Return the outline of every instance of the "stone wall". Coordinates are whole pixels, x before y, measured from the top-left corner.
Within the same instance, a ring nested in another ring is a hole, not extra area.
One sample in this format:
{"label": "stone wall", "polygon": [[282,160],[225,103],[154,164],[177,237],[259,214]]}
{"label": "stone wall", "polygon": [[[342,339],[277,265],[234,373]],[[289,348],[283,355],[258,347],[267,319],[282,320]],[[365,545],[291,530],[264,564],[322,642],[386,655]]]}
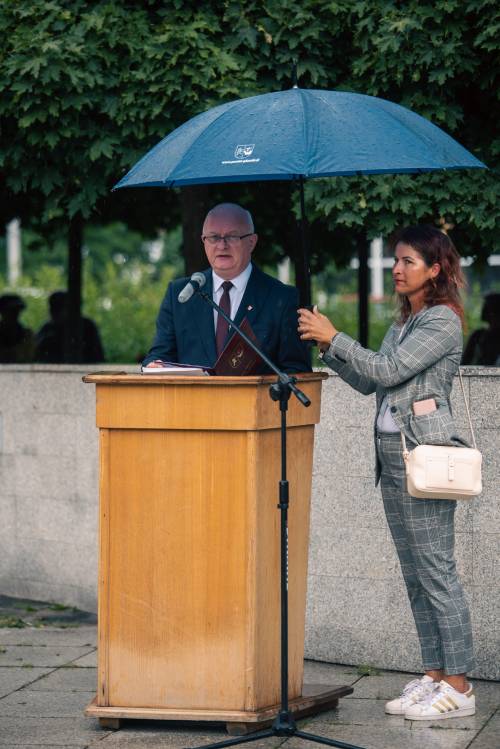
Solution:
{"label": "stone wall", "polygon": [[[98,431],[95,425],[95,387],[81,382],[89,367],[41,365],[0,365],[0,593],[68,604],[88,610],[96,610],[97,554]],[[117,370],[116,366],[103,368]],[[131,368],[117,367],[124,371]]]}
{"label": "stone wall", "polygon": [[[80,381],[88,367],[37,365],[0,365],[0,593],[75,605],[88,610],[96,609],[97,551],[97,431],[95,427],[95,388]],[[306,655],[312,659],[351,664],[363,663],[401,670],[419,670],[418,644],[397,561],[384,517],[379,491],[374,486],[374,451],[371,437],[374,412],[374,397],[362,397],[333,375],[324,383],[321,425],[317,428],[314,466],[306,639]],[[458,566],[471,604],[477,651],[477,677],[500,679],[499,543],[500,531],[499,477],[500,393],[500,369],[465,368],[465,387],[469,395],[478,444],[484,456],[484,492],[476,501],[459,503],[456,526]],[[462,430],[468,433],[459,382],[455,383],[452,402]],[[101,366],[105,370],[136,371],[136,367]]]}

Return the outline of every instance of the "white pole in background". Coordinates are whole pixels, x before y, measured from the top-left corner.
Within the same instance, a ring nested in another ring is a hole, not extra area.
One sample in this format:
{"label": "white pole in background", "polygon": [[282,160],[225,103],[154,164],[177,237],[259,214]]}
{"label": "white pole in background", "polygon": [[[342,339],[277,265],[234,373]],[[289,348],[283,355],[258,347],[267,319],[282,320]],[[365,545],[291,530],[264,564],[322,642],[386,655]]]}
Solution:
{"label": "white pole in background", "polygon": [[369,265],[371,269],[371,298],[375,301],[380,300],[384,297],[383,260],[383,242],[382,237],[378,237],[370,242],[370,256]]}
{"label": "white pole in background", "polygon": [[289,257],[285,257],[277,266],[278,272],[278,279],[283,283],[288,284],[290,283],[290,279],[291,261]]}
{"label": "white pole in background", "polygon": [[20,278],[22,270],[21,237],[21,224],[19,218],[14,218],[7,225],[7,280],[9,286],[15,286]]}

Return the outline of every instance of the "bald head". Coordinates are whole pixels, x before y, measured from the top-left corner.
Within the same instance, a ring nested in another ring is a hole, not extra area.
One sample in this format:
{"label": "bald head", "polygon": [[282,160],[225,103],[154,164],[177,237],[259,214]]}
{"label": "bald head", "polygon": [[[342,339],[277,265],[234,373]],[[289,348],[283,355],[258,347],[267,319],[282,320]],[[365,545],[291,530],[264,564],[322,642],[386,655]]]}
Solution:
{"label": "bald head", "polygon": [[232,222],[236,225],[245,229],[245,233],[247,232],[254,233],[254,226],[252,217],[249,211],[234,203],[222,203],[215,206],[207,213],[203,228],[203,234],[206,234],[205,227],[206,223],[210,219],[220,220]]}

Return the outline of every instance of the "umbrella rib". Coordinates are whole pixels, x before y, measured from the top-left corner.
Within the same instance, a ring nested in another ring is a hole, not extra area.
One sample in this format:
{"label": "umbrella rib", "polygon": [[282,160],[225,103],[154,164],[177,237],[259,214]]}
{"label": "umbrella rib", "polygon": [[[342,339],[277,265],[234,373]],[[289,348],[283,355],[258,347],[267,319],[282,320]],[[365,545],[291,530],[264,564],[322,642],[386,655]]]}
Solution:
{"label": "umbrella rib", "polygon": [[[308,131],[307,129],[304,102],[305,98],[302,93],[302,91],[299,87],[297,90],[300,95],[301,108],[302,118],[302,128],[304,144],[308,147]],[[308,175],[306,172],[306,164],[303,164],[302,175],[298,175],[307,179]],[[304,154],[308,152],[308,149],[303,149]]]}

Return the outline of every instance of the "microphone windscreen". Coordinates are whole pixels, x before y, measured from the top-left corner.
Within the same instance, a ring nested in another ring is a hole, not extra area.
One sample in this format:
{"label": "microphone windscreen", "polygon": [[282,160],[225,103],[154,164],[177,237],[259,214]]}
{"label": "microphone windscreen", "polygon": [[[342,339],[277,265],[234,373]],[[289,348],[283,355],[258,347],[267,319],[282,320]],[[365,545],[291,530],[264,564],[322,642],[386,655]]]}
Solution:
{"label": "microphone windscreen", "polygon": [[206,277],[204,273],[200,272],[196,272],[191,275],[191,281],[192,281],[198,284],[199,288],[201,288],[205,285],[206,281]]}
{"label": "microphone windscreen", "polygon": [[181,291],[178,296],[178,301],[181,303],[185,303],[191,298],[194,293],[196,288],[202,288],[206,282],[206,278],[204,274],[200,272],[196,272],[192,274],[189,282],[186,285]]}

